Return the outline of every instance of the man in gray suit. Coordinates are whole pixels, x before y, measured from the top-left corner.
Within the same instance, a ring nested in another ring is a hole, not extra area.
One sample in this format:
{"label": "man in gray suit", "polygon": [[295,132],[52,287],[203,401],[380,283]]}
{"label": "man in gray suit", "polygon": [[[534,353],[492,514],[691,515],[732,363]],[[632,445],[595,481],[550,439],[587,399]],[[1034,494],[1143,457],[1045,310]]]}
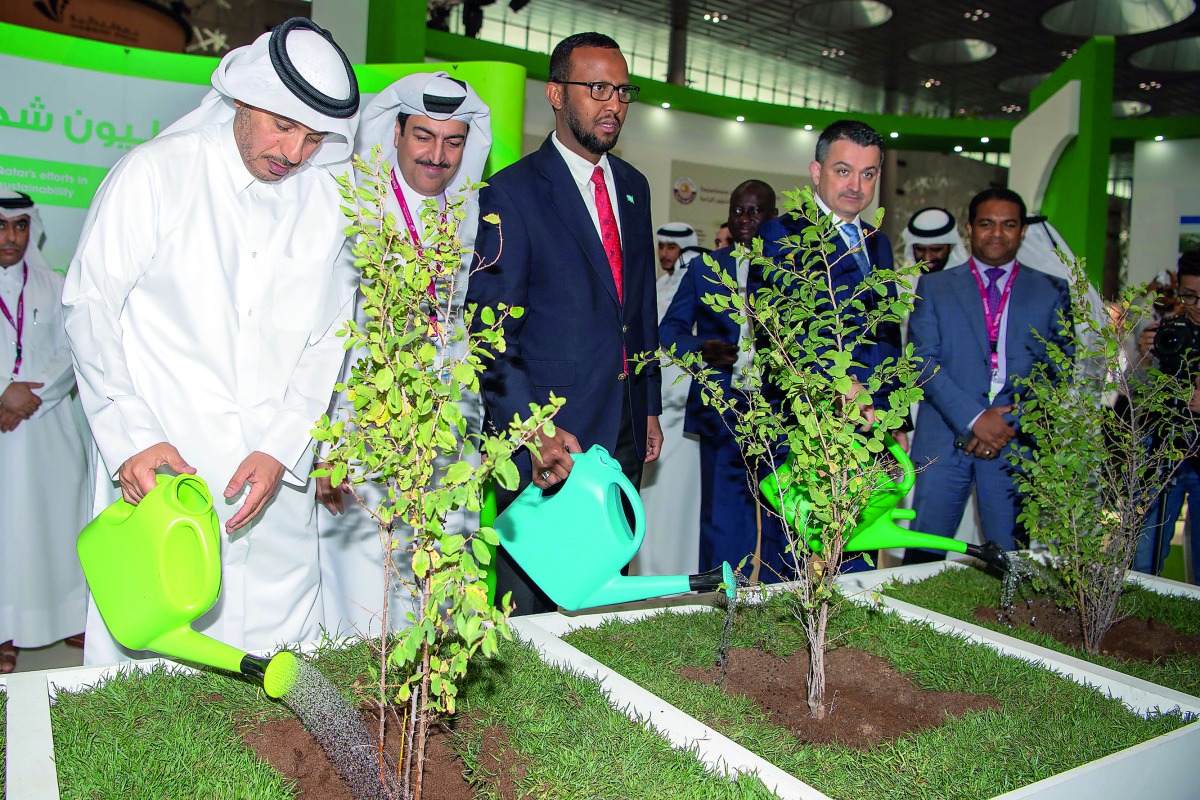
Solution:
{"label": "man in gray suit", "polygon": [[970,201],[968,229],[972,255],[967,262],[943,271],[922,276],[909,327],[909,338],[922,365],[925,395],[911,453],[919,472],[914,494],[914,529],[952,538],[973,485],[976,489],[983,534],[1006,550],[1014,549],[1018,501],[1013,470],[1007,458],[1019,434],[1019,409],[1013,404],[1014,380],[1030,375],[1036,363],[1046,360],[1046,348],[1039,336],[1063,345],[1059,313],[1069,311],[1069,290],[1065,281],[1019,265],[1015,258],[1025,233],[1025,205],[1020,196],[1008,189],[987,189]]}

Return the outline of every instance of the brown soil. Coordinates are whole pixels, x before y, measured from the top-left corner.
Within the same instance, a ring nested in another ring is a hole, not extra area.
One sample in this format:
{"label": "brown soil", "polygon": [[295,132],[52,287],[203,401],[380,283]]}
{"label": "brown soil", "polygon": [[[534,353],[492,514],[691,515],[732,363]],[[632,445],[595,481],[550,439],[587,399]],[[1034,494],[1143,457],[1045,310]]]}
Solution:
{"label": "brown soil", "polygon": [[[256,724],[242,733],[243,742],[287,778],[296,781],[297,796],[306,800],[354,800],[350,790],[338,775],[318,743],[295,717]],[[451,735],[439,730],[432,730],[426,743],[426,762],[423,783],[423,800],[474,800],[478,794],[463,775],[463,763],[453,750]],[[508,747],[507,732],[497,729],[487,729],[482,732],[482,751],[479,758],[483,771],[495,776],[489,782],[504,799],[517,797],[516,784],[526,773],[526,766],[522,758]],[[388,726],[388,752],[399,752],[399,736],[396,726]],[[373,722],[369,721],[369,728],[374,732]]]}
{"label": "brown soil", "polygon": [[[1168,625],[1137,617],[1128,617],[1114,624],[1101,643],[1101,654],[1123,660],[1152,661],[1176,654],[1200,655],[1200,637],[1182,633]],[[1052,601],[1042,597],[1018,603],[1006,612],[980,605],[975,608],[974,617],[977,621],[1032,629],[1048,635],[1069,646],[1083,649],[1083,641],[1077,611],[1060,608]]]}
{"label": "brown soil", "polygon": [[[950,718],[959,718],[967,712],[1000,708],[1000,703],[994,698],[963,693],[926,691],[895,670],[886,659],[852,648],[842,648],[826,653],[827,702],[832,702],[832,710],[820,722],[811,716],[806,701],[807,651],[798,651],[786,659],[753,649],[732,648],[725,686],[726,693],[745,696],[755,701],[777,724],[786,727],[803,742],[818,744],[835,743],[866,750],[871,745],[944,724]],[[686,679],[712,683],[719,671],[715,668],[704,670],[685,668],[679,672]]]}

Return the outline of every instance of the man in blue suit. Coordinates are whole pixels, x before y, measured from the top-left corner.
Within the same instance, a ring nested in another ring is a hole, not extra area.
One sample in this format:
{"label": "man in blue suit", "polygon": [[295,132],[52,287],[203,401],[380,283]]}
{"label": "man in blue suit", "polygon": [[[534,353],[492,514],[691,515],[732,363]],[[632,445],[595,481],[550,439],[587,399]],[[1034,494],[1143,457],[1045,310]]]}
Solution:
{"label": "man in blue suit", "polygon": [[[700,438],[701,491],[699,571],[712,569],[727,561],[735,565],[752,553],[766,568],[755,574],[756,564],[750,563],[750,576],[770,583],[786,574],[785,560],[786,542],[776,517],[761,511],[738,442],[732,431],[734,420],[703,403],[701,383],[693,381],[688,395],[684,431]],[[694,353],[700,356],[727,398],[740,396],[737,378],[747,354],[739,347],[743,338],[751,335],[727,311],[717,312],[702,301],[705,294],[727,294],[729,290],[721,283],[721,275],[730,275],[744,293],[761,283],[761,275],[752,275],[748,261],[735,259],[730,246],[712,253],[712,267],[702,259],[693,259],[659,328],[664,349],[673,347],[677,354]],[[736,243],[748,247],[764,222],[777,216],[775,191],[763,181],[748,180],[737,187],[730,196],[729,228]]]}
{"label": "man in blue suit", "polygon": [[[1046,360],[1046,347],[1038,337],[1064,345],[1059,314],[1069,311],[1069,290],[1065,281],[1016,263],[1016,256],[1026,230],[1024,200],[1012,190],[995,188],[978,193],[969,205],[968,233],[972,255],[966,264],[922,276],[909,326],[909,338],[921,363],[925,394],[911,455],[919,470],[914,493],[914,529],[952,538],[973,485],[976,490],[983,535],[1007,550],[1014,550],[1018,498],[1009,453],[1018,434],[1019,410],[1013,404],[1014,380],[1030,375],[1035,364]],[[905,561],[929,560],[910,551]]]}
{"label": "man in blue suit", "polygon": [[[881,231],[861,219],[861,213],[873,200],[883,161],[883,137],[867,124],[853,120],[840,120],[826,127],[819,136],[810,170],[817,203],[822,215],[834,216],[839,235],[833,239],[835,250],[828,257],[831,268],[831,279],[838,302],[843,302],[872,270],[893,270],[892,248],[888,239]],[[869,341],[861,341],[854,349],[854,361],[863,366],[850,370],[855,382],[848,398],[863,392],[871,374],[885,359],[898,357],[901,351],[901,330],[897,322],[878,325]],[[781,240],[801,234],[814,223],[795,211],[764,224],[759,233],[764,243],[763,254],[779,261],[786,258]],[[882,386],[865,410],[867,419],[874,422],[874,406],[887,403],[887,395],[897,387],[890,383]],[[907,447],[907,433],[899,429],[891,434],[903,447]],[[896,297],[899,291],[895,285],[888,285],[888,297]],[[872,294],[863,300],[869,303],[879,302]]]}
{"label": "man in blue suit", "polygon": [[[505,322],[506,348],[486,367],[481,388],[488,422],[502,431],[515,415],[528,416],[530,403],[545,404],[552,393],[567,400],[555,420],[555,436],[539,435],[536,458],[524,452],[517,459],[522,488],[531,481],[543,490],[566,480],[573,463],[571,455],[600,443],[619,461],[626,476],[638,487],[643,464],[657,459],[662,440],[658,417],[661,410],[660,374],[654,358],[638,373],[630,365],[635,356],[655,353],[658,349],[654,235],[650,219],[650,193],[645,176],[609,152],[616,143],[629,106],[639,89],[629,84],[628,66],[615,41],[599,33],[580,33],[561,41],[552,52],[546,94],[555,114],[555,128],[540,149],[493,176],[480,195],[481,221],[498,214],[499,225],[481,222],[476,245],[477,261],[468,286],[467,305],[495,306],[501,303],[524,308],[524,315]],[[535,613],[556,608],[503,550],[497,564],[497,597],[511,590],[519,613]],[[502,510],[516,494],[498,489],[498,503]]]}

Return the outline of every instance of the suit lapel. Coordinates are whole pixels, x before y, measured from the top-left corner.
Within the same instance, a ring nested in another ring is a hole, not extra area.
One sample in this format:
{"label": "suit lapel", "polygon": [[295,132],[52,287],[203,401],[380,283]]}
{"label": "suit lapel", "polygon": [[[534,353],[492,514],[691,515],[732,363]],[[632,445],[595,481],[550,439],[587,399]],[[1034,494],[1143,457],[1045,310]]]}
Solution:
{"label": "suit lapel", "polygon": [[989,359],[991,354],[983,308],[976,282],[968,266],[955,275],[951,284],[953,292],[959,303],[967,326],[976,340],[984,359]]}
{"label": "suit lapel", "polygon": [[1006,350],[1006,370],[1010,375],[1014,373],[1014,356],[1020,352],[1022,338],[1030,335],[1031,322],[1030,309],[1037,299],[1030,296],[1029,280],[1021,278],[1026,269],[1017,265],[1015,274],[1009,279],[1013,282],[1007,306],[1007,323],[1005,336]]}
{"label": "suit lapel", "polygon": [[548,136],[539,151],[540,171],[545,183],[546,197],[550,207],[560,219],[564,227],[577,242],[590,264],[616,304],[618,299],[611,269],[602,242],[569,168]]}

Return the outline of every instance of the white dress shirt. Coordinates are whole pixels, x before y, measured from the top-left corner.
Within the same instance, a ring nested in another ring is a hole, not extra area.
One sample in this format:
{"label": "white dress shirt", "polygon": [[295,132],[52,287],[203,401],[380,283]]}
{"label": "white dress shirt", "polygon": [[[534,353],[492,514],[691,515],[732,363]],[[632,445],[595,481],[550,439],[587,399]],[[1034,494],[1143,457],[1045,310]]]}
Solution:
{"label": "white dress shirt", "polygon": [[611,164],[606,154],[601,155],[596,165],[570,150],[560,142],[555,131],[551,136],[552,142],[565,161],[575,181],[594,224],[597,234],[601,235],[599,216],[595,200],[595,187],[592,181],[593,170],[598,166],[603,170],[606,187],[619,235],[621,231],[621,222],[618,208],[616,191]]}
{"label": "white dress shirt", "polygon": [[[997,368],[992,375],[992,379],[989,389],[989,401],[995,398],[1003,388],[1007,380],[1006,355],[1006,340],[1010,302],[1006,302],[1003,307],[999,322],[997,346]],[[1014,260],[997,267],[1004,270],[1004,274],[997,278],[996,285],[1002,296],[1005,289],[1013,274]],[[976,261],[975,265],[979,272],[979,276],[985,291],[988,284],[986,271],[993,267]],[[987,316],[984,310],[982,298],[980,298],[979,309],[984,318],[986,332],[986,324]],[[982,412],[971,420],[969,427],[972,427],[982,414]]]}

